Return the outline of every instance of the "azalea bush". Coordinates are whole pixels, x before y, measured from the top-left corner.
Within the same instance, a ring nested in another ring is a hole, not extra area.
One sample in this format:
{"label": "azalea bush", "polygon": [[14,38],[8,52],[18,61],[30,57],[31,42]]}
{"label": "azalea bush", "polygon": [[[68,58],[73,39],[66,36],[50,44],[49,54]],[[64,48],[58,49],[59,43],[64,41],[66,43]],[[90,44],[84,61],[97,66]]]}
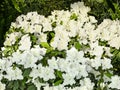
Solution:
{"label": "azalea bush", "polygon": [[17,17],[15,22],[12,22],[8,32],[7,32],[5,36],[6,38],[4,43],[4,47],[2,47],[0,63],[0,86],[1,90],[120,90],[119,82],[120,83],[120,75],[117,71],[118,67],[116,63],[119,63],[120,55],[120,20],[115,20],[105,19],[99,24],[95,17],[87,14],[91,9],[83,4],[85,2],[77,2],[72,4],[70,10],[54,10],[50,15],[46,17],[35,12],[28,12],[27,14],[23,14]]}

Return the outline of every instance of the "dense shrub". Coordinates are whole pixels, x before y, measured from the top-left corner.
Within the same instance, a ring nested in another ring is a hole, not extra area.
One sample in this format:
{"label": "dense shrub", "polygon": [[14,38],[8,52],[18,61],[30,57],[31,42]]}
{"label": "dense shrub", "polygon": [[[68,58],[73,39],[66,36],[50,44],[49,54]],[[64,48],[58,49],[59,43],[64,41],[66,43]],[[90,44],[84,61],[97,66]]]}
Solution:
{"label": "dense shrub", "polygon": [[[5,88],[11,90],[19,90],[17,89],[24,90],[57,90],[109,90],[120,89],[119,83],[120,83],[119,65],[120,53],[120,21],[116,20],[104,19],[99,25],[94,16],[88,15],[88,12],[90,12],[90,7],[85,6],[83,2],[78,2],[71,5],[71,10],[55,10],[51,12],[51,15],[46,16],[38,14],[37,12],[28,12],[27,14],[23,14],[17,17],[15,22],[11,22],[11,25],[8,32],[6,33],[5,38],[4,47],[2,47],[2,55],[0,65],[0,78],[1,82],[0,85],[3,90]],[[18,11],[21,12],[19,8],[18,7]]]}
{"label": "dense shrub", "polygon": [[[1,79],[0,87],[4,87],[6,83],[6,89],[12,89],[16,90],[19,89],[36,90],[36,86],[38,89],[36,82],[39,81],[45,89],[50,88],[48,89],[57,88],[63,88],[66,90],[71,87],[71,88],[75,87],[77,89],[85,88],[89,88],[89,90],[95,89],[99,90],[100,89],[107,90],[112,88],[116,88],[120,89],[119,85],[120,79],[120,64],[120,29],[119,27],[120,21],[119,22],[120,17],[120,2],[117,0],[60,0],[62,1],[56,0],[5,0],[0,3],[1,10],[0,17],[0,45],[2,50],[0,66],[0,73]],[[73,5],[73,12],[70,8],[70,4],[77,1],[84,1],[87,6],[92,7],[90,12],[90,8],[86,7],[86,9],[83,4],[77,3]],[[84,72],[80,71],[81,72],[78,76],[78,72],[82,67],[83,66]],[[66,75],[72,75],[74,71],[76,71],[75,76],[70,77]],[[76,8],[77,4],[83,6],[84,8]],[[45,71],[41,73],[35,72],[40,70]],[[56,85],[61,85],[65,87],[57,87]],[[70,70],[64,69],[65,67],[70,68]],[[85,84],[84,86],[85,81],[89,83],[89,85]],[[79,13],[79,9],[84,13]],[[4,46],[2,45],[5,38]],[[84,61],[80,61],[81,57]],[[77,63],[73,59],[78,60]],[[72,79],[71,83],[68,79]],[[60,63],[64,64],[62,67]],[[38,76],[35,74],[33,73],[38,73]],[[108,80],[106,82],[106,75]],[[62,11],[56,11],[60,9]],[[55,67],[51,66],[55,64]],[[84,68],[90,68],[90,70]],[[73,69],[77,68],[77,71]],[[49,74],[46,76],[45,74]],[[27,83],[25,82],[30,81]],[[81,30],[84,29],[84,31]],[[67,62],[68,66],[66,64]]]}

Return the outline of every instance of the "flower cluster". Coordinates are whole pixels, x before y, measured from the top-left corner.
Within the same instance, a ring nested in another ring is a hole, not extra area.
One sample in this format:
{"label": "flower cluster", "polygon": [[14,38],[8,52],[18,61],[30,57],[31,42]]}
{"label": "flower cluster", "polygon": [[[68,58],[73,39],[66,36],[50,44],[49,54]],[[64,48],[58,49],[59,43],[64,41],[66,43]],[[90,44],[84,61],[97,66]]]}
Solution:
{"label": "flower cluster", "polygon": [[[4,43],[4,47],[2,47],[2,57],[0,61],[0,79],[1,81],[0,86],[3,90],[9,86],[4,84],[4,79],[7,79],[9,81],[13,81],[17,80],[26,81],[25,83],[30,83],[34,84],[37,90],[42,90],[40,89],[47,90],[95,90],[98,88],[103,90],[104,89],[110,90],[115,89],[120,89],[119,82],[120,82],[120,78],[118,75],[114,75],[112,61],[112,53],[110,52],[111,48],[120,49],[120,21],[118,20],[113,21],[106,18],[100,25],[97,25],[97,21],[94,16],[90,16],[87,14],[90,10],[90,7],[85,6],[83,2],[78,2],[71,5],[71,9],[66,11],[62,10],[60,11],[56,10],[52,12],[50,16],[47,17],[40,15],[36,12],[30,12],[26,15],[21,15],[17,17],[16,22],[12,22],[9,30],[6,35],[6,39]],[[26,76],[25,71],[28,70],[29,72]],[[27,75],[27,80],[26,78]]]}

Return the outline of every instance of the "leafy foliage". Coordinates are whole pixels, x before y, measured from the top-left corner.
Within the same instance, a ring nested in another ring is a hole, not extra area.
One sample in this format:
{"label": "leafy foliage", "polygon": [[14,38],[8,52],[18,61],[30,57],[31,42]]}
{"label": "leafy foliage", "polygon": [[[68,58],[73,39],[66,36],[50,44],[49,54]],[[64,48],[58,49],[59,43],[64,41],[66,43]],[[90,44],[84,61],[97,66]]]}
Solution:
{"label": "leafy foliage", "polygon": [[104,19],[109,18],[113,20],[118,19],[120,19],[119,12],[120,14],[120,8],[119,10],[120,5],[120,1],[118,0],[82,0],[86,3],[85,4],[91,7],[91,12],[90,10],[89,14],[95,16],[98,21],[98,24],[102,22],[103,20]]}

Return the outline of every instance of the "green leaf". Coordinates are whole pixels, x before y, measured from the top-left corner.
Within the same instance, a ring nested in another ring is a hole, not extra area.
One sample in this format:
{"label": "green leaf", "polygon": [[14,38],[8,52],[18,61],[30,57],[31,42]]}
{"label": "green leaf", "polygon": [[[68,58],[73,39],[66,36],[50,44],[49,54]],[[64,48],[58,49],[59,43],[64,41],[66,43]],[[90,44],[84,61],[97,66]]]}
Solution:
{"label": "green leaf", "polygon": [[14,52],[13,47],[5,47],[5,50],[3,50],[3,54],[6,56],[9,56]]}
{"label": "green leaf", "polygon": [[33,35],[30,35],[32,43],[35,44],[36,44],[37,40],[37,37],[36,36],[32,34]]}
{"label": "green leaf", "polygon": [[52,24],[52,28],[53,26],[55,29],[56,25],[56,22],[53,22]]}
{"label": "green leaf", "polygon": [[53,37],[50,41],[50,43],[54,41],[54,39]]}
{"label": "green leaf", "polygon": [[50,48],[49,44],[46,42],[41,42],[40,45],[45,48]]}
{"label": "green leaf", "polygon": [[71,21],[72,20],[74,20],[72,19],[77,20],[78,16],[74,13],[70,16]]}
{"label": "green leaf", "polygon": [[108,87],[106,86],[102,89],[104,90],[108,90]]}
{"label": "green leaf", "polygon": [[37,39],[37,37],[33,35],[31,37],[32,41],[36,41]]}
{"label": "green leaf", "polygon": [[120,60],[120,52],[118,52],[117,56],[116,54],[116,59]]}
{"label": "green leaf", "polygon": [[23,73],[24,78],[25,77],[28,77],[31,71],[31,69],[27,68],[29,69],[25,69]]}
{"label": "green leaf", "polygon": [[20,90],[25,90],[25,85],[26,87],[25,83],[26,85],[26,80],[25,79],[21,81],[20,82],[20,87],[21,85]]}
{"label": "green leaf", "polygon": [[76,49],[80,50],[81,48],[81,44],[79,42],[75,42],[74,45]]}
{"label": "green leaf", "polygon": [[50,34],[52,37],[52,39],[55,35],[54,32],[51,32]]}
{"label": "green leaf", "polygon": [[50,53],[53,49],[53,47],[49,47],[51,48],[48,48],[46,53]]}
{"label": "green leaf", "polygon": [[61,21],[60,24],[63,25],[63,21]]}
{"label": "green leaf", "polygon": [[27,89],[28,90],[37,90],[35,86],[34,85],[30,85]]}
{"label": "green leaf", "polygon": [[109,7],[110,8],[111,8],[113,12],[115,12],[115,8],[111,0],[106,0],[106,2]]}
{"label": "green leaf", "polygon": [[66,57],[66,53],[65,50],[60,51],[56,50],[50,50],[52,51],[48,53],[49,56],[52,57],[50,56],[55,56],[59,57],[64,58]]}
{"label": "green leaf", "polygon": [[56,75],[60,78],[64,78],[62,76],[62,72],[60,71],[56,71]]}
{"label": "green leaf", "polygon": [[18,90],[19,86],[19,82],[18,81],[14,81],[13,90]]}
{"label": "green leaf", "polygon": [[111,78],[112,75],[113,77],[113,74],[108,71],[105,73],[104,73],[107,77]]}
{"label": "green leaf", "polygon": [[13,88],[14,82],[12,81],[10,82],[9,82],[7,87],[12,88]]}
{"label": "green leaf", "polygon": [[97,2],[102,3],[105,1],[103,0],[96,0]]}
{"label": "green leaf", "polygon": [[64,80],[59,80],[55,82],[54,85],[56,86],[62,83],[63,81]]}
{"label": "green leaf", "polygon": [[115,49],[111,47],[110,50],[111,54],[112,53],[116,50]]}
{"label": "green leaf", "polygon": [[16,1],[17,0],[12,0],[12,2],[15,8],[18,12],[21,12],[20,8]]}

